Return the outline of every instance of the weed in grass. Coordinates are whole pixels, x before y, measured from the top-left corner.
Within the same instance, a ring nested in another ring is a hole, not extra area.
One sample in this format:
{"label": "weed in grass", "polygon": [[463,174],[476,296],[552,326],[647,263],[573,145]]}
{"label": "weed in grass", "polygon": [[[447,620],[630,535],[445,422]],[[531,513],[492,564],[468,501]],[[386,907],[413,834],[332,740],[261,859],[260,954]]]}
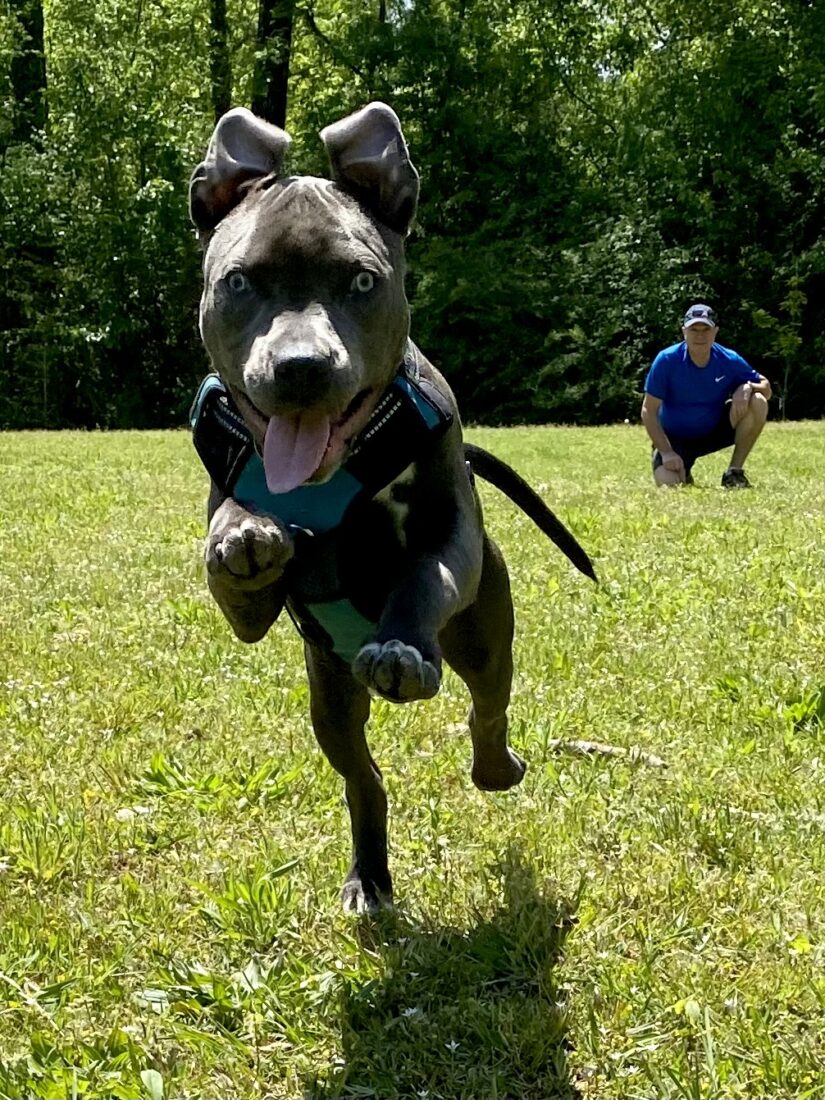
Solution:
{"label": "weed in grass", "polygon": [[24,801],[14,807],[12,816],[0,826],[0,850],[4,856],[3,874],[27,877],[37,884],[47,884],[64,875],[78,875],[84,846],[84,821],[82,812],[76,807],[59,808],[54,798],[47,798],[46,805],[31,805]]}
{"label": "weed in grass", "polygon": [[253,950],[269,949],[287,925],[293,908],[289,878],[284,878],[298,862],[296,858],[273,869],[253,868],[243,878],[230,874],[221,889],[212,889],[200,883],[196,887],[209,899],[198,908],[206,920],[228,940],[236,939],[246,944]]}

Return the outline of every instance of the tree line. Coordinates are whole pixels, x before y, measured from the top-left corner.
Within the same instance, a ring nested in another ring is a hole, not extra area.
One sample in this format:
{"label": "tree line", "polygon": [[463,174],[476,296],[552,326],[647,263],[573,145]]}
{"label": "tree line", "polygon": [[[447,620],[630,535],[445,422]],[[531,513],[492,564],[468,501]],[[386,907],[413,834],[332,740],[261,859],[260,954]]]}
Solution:
{"label": "tree line", "polygon": [[165,427],[183,423],[194,385],[208,367],[196,334],[200,255],[186,215],[187,181],[221,112],[242,103],[291,132],[291,171],[326,173],[318,129],[373,99],[385,99],[399,115],[423,182],[418,220],[408,245],[414,338],[450,379],[468,421],[600,423],[637,415],[641,382],[654,352],[679,338],[678,318],[691,301],[710,301],[721,317],[720,341],[736,348],[773,381],[784,416],[821,416],[825,400],[825,7],[808,0],[328,0],[50,0],[6,0],[0,18],[0,427]]}

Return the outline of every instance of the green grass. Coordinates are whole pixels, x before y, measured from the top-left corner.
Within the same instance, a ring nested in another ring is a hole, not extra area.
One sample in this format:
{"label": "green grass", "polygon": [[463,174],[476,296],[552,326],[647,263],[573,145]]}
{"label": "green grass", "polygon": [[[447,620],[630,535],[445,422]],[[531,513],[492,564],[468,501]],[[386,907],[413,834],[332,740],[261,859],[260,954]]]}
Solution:
{"label": "green grass", "polygon": [[[531,765],[520,790],[485,796],[470,785],[464,685],[448,674],[435,701],[401,708],[375,703],[369,738],[388,782],[397,912],[375,923],[344,918],[336,897],[348,862],[348,830],[339,781],[314,746],[299,645],[286,620],[254,648],[233,640],[203,582],[204,480],[186,434],[13,434],[0,437],[0,1097],[235,1097],[528,1100],[556,1097],[822,1097],[825,1087],[825,424],[770,425],[748,468],[756,490],[730,494],[718,488],[724,455],[700,461],[695,490],[656,491],[641,428],[477,430],[468,434],[516,464],[571,526],[596,560],[601,586],[588,583],[493,489],[482,487],[489,526],[507,554],[517,603],[517,674],[511,714],[513,743]],[[663,771],[623,757],[576,758],[553,749],[556,739],[583,738],[657,754],[670,765]]]}

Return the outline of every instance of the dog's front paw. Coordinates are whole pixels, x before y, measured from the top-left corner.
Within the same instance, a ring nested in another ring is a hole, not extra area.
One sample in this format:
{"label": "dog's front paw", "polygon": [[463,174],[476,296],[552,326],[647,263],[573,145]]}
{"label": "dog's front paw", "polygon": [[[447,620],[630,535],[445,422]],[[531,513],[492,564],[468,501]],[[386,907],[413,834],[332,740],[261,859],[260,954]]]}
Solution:
{"label": "dog's front paw", "polygon": [[285,528],[268,517],[248,513],[223,522],[217,512],[206,540],[205,561],[210,576],[248,590],[262,588],[277,581],[294,552],[292,540]]}
{"label": "dog's front paw", "polygon": [[359,681],[371,690],[391,701],[402,702],[431,698],[438,692],[441,677],[440,669],[432,662],[424,658],[419,650],[398,640],[392,640],[382,643],[368,643],[358,652],[352,667],[353,673]]}

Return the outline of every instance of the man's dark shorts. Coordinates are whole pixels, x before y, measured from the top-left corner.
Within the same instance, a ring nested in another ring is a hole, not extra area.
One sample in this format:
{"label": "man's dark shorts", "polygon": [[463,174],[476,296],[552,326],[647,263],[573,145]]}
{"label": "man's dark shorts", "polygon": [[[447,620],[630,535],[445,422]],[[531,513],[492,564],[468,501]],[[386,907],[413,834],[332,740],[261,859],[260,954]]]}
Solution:
{"label": "man's dark shorts", "polygon": [[[730,402],[725,407],[722,416],[714,429],[703,436],[691,438],[684,438],[668,434],[672,448],[683,460],[687,476],[698,458],[733,445],[735,441],[735,430],[730,423]],[[654,449],[652,455],[652,467],[654,471],[662,464],[662,456],[658,450]]]}

